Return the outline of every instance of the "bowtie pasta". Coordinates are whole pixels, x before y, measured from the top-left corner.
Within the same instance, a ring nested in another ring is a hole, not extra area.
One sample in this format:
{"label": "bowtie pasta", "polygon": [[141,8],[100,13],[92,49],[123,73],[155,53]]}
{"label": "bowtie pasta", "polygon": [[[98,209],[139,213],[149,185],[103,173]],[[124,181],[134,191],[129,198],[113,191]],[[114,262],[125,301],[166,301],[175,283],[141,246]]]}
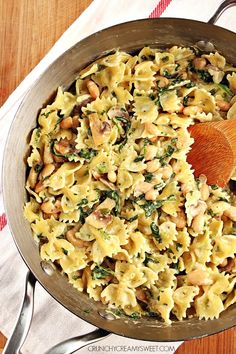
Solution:
{"label": "bowtie pasta", "polygon": [[203,319],[218,318],[221,312],[236,301],[236,258],[236,199],[228,188],[223,189],[216,185],[208,185],[205,175],[194,177],[192,166],[186,160],[193,141],[187,129],[190,125],[213,120],[230,119],[236,117],[236,69],[226,63],[225,58],[217,52],[208,54],[201,53],[195,48],[184,48],[175,46],[164,51],[145,47],[136,55],[115,51],[91,64],[82,71],[68,92],[59,87],[54,101],[41,110],[38,119],[38,125],[33,131],[30,142],[31,152],[28,161],[29,171],[26,187],[29,199],[24,208],[25,216],[31,224],[34,238],[39,244],[41,259],[55,263],[68,277],[69,282],[80,291],[84,291],[96,301],[101,301],[116,313],[138,318],[142,316],[151,316],[169,323],[193,316]]}

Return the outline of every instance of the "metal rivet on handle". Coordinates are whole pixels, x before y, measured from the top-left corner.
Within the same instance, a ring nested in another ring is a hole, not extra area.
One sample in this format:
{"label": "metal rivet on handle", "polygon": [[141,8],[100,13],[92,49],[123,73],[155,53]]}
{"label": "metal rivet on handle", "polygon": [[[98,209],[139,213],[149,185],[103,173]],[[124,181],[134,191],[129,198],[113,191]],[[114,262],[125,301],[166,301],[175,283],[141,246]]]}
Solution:
{"label": "metal rivet on handle", "polygon": [[196,44],[197,47],[201,50],[205,52],[211,52],[216,50],[216,49],[213,43],[212,43],[208,41],[200,40],[202,41],[198,41]]}
{"label": "metal rivet on handle", "polygon": [[41,261],[41,264],[40,262],[42,270],[48,275],[51,276],[53,275],[55,270],[54,266],[50,263],[46,261]]}
{"label": "metal rivet on handle", "polygon": [[100,310],[102,311],[98,311],[99,315],[107,320],[113,320],[117,318],[111,313],[108,313],[104,310]]}

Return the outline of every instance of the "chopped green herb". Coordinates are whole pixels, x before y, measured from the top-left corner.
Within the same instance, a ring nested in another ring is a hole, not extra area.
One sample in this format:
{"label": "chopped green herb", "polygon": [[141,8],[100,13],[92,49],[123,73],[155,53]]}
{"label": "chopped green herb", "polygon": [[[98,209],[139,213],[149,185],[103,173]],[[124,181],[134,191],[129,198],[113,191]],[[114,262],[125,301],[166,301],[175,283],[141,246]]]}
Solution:
{"label": "chopped green herb", "polygon": [[232,233],[232,235],[236,235],[236,227],[232,227],[231,235]]}
{"label": "chopped green herb", "polygon": [[85,308],[84,313],[89,314],[90,314],[92,310],[90,309],[86,309]]}
{"label": "chopped green herb", "polygon": [[169,56],[166,56],[161,58],[162,62],[167,62],[169,60]]}
{"label": "chopped green herb", "polygon": [[36,164],[34,167],[34,169],[36,173],[40,173],[43,168],[43,165],[39,164]]}
{"label": "chopped green herb", "polygon": [[114,312],[115,315],[118,316],[124,316],[125,315],[123,310],[119,309],[116,309]]}
{"label": "chopped green herb", "polygon": [[136,157],[134,160],[134,162],[139,162],[143,160],[144,158],[145,157],[141,155],[141,156]]}
{"label": "chopped green herb", "polygon": [[152,92],[150,95],[149,93],[149,97],[151,100],[155,100],[155,96]]}
{"label": "chopped green herb", "polygon": [[80,279],[80,276],[78,275],[73,275],[72,278],[75,282],[76,280]]}
{"label": "chopped green herb", "polygon": [[229,203],[229,200],[227,198],[221,197],[220,196],[219,201],[223,201]]}
{"label": "chopped green herb", "polygon": [[135,320],[140,319],[141,318],[141,314],[137,312],[133,312],[135,313],[132,313],[129,317]]}
{"label": "chopped green herb", "polygon": [[47,119],[49,115],[53,112],[55,111],[51,111],[46,113],[41,113],[41,116],[45,116]]}
{"label": "chopped green herb", "polygon": [[67,255],[68,253],[68,251],[62,247],[61,249],[64,254]]}
{"label": "chopped green herb", "polygon": [[220,187],[216,185],[211,185],[211,189],[214,190],[218,189]]}
{"label": "chopped green herb", "polygon": [[132,222],[138,219],[138,215],[136,215],[132,217],[127,220],[127,221]]}
{"label": "chopped green herb", "polygon": [[217,214],[212,211],[212,209],[210,209],[206,212],[212,217],[215,217]]}
{"label": "chopped green herb", "polygon": [[152,179],[154,175],[151,173],[146,173],[145,175],[144,173],[145,182],[150,182]]}
{"label": "chopped green herb", "polygon": [[61,234],[63,235],[56,236],[57,239],[65,239],[65,235]]}
{"label": "chopped green herb", "polygon": [[95,113],[97,112],[93,111],[86,109],[86,110],[85,114],[88,115]]}
{"label": "chopped green herb", "polygon": [[191,88],[195,86],[194,82],[191,81],[184,86],[187,88]]}
{"label": "chopped green herb", "polygon": [[98,70],[99,71],[100,71],[106,68],[106,66],[102,64],[97,64]]}
{"label": "chopped green herb", "polygon": [[183,99],[183,105],[186,106],[188,105],[189,96],[185,96]]}
{"label": "chopped green herb", "polygon": [[38,234],[37,233],[37,238],[40,240],[42,240],[46,238],[43,234],[42,236],[42,233]]}
{"label": "chopped green herb", "polygon": [[184,80],[182,76],[177,76],[172,82],[172,84],[177,84],[183,81]]}
{"label": "chopped green herb", "polygon": [[88,204],[88,199],[87,198],[83,198],[77,205],[78,206],[84,206],[84,205]]}
{"label": "chopped green herb", "polygon": [[211,95],[215,95],[217,91],[214,87],[213,89],[212,89],[209,91]]}
{"label": "chopped green herb", "polygon": [[150,226],[153,236],[154,234],[155,239],[159,241],[160,242],[161,242],[160,231],[159,233],[159,228],[153,221]]}
{"label": "chopped green herb", "polygon": [[170,266],[170,268],[174,269],[178,271],[179,269],[178,270],[179,265],[179,261],[175,262],[177,263],[172,263]]}
{"label": "chopped green herb", "polygon": [[95,267],[92,271],[92,279],[94,280],[103,279],[107,277],[109,275],[113,275],[114,273],[113,271],[107,268],[105,268],[101,266],[95,266]]}
{"label": "chopped green herb", "polygon": [[176,250],[179,251],[183,246],[183,245],[177,242],[176,245]]}
{"label": "chopped green herb", "polygon": [[93,149],[81,149],[79,153],[77,154],[81,157],[87,160],[90,160],[97,155],[97,151]]}
{"label": "chopped green herb", "polygon": [[164,70],[163,75],[164,76],[167,78],[171,79],[172,77],[172,75],[166,70]]}
{"label": "chopped green herb", "polygon": [[157,190],[159,190],[163,188],[164,186],[163,182],[161,182],[159,183],[155,185],[154,184],[154,189]]}
{"label": "chopped green herb", "polygon": [[101,173],[103,173],[101,174],[107,173],[107,166],[105,162],[102,163],[97,166],[97,170]]}
{"label": "chopped green herb", "polygon": [[166,157],[170,157],[175,151],[175,148],[173,146],[169,145],[168,146],[166,152]]}

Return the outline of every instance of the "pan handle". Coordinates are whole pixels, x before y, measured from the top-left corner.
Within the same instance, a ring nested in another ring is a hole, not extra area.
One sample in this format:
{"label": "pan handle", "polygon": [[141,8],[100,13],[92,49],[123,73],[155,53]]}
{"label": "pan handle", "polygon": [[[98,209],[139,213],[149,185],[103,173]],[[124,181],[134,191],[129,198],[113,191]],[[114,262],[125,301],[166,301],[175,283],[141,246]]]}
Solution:
{"label": "pan handle", "polygon": [[[34,292],[35,288],[36,280],[35,276],[29,270],[26,275],[25,284],[25,288],[24,295],[21,307],[15,327],[4,348],[2,354],[18,354],[27,336],[30,327],[33,314],[34,304]],[[97,329],[90,333],[80,336],[68,339],[56,345],[52,348],[48,350],[45,354],[69,354],[73,353],[77,350],[85,346],[93,343],[111,334],[103,329]]]}
{"label": "pan handle", "polygon": [[25,290],[21,308],[16,325],[3,350],[2,354],[18,354],[20,349],[22,346],[27,336],[30,326],[33,313],[34,303],[34,291],[35,287],[36,279],[32,273],[28,271],[26,276],[25,285]]}
{"label": "pan handle", "polygon": [[219,18],[224,12],[226,10],[231,7],[236,6],[236,0],[225,0],[218,8],[214,14],[210,19],[208,22],[208,23],[213,24],[217,23],[216,22]]}
{"label": "pan handle", "polygon": [[80,336],[68,339],[56,345],[44,353],[47,354],[71,354],[80,349],[88,345],[96,342],[112,334],[104,330],[100,329],[96,329],[96,330],[90,333]]}

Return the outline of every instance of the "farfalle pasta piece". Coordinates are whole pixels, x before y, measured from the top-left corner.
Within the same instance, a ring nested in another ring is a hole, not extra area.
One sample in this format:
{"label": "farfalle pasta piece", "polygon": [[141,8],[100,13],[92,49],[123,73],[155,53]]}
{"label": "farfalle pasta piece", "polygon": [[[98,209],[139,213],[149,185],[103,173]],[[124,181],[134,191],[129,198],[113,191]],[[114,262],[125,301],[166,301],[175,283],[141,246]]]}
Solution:
{"label": "farfalle pasta piece", "polygon": [[105,257],[111,257],[121,251],[120,244],[120,240],[118,236],[108,234],[106,231],[100,230],[94,230],[94,232],[96,239],[93,244],[92,247],[91,252],[92,258],[95,263],[101,264],[103,261]]}
{"label": "farfalle pasta piece", "polygon": [[191,60],[194,56],[193,50],[189,48],[174,46],[169,49],[169,52],[174,55],[175,61],[180,61],[178,60],[186,59]]}
{"label": "farfalle pasta piece", "polygon": [[60,87],[59,86],[55,100],[51,106],[51,108],[58,110],[60,110],[63,115],[67,116],[70,114],[76,103],[76,96],[75,96],[68,92],[63,92],[62,88]]}
{"label": "farfalle pasta piece", "polygon": [[65,163],[54,173],[49,177],[48,182],[48,187],[53,188],[51,189],[56,190],[64,188],[66,185],[66,178],[74,173],[81,168],[81,164],[80,163],[68,162],[66,163]]}
{"label": "farfalle pasta piece", "polygon": [[24,209],[24,215],[27,220],[29,220],[30,223],[37,221],[35,220],[40,220],[41,216],[40,204],[35,200],[32,198],[31,197],[30,201],[25,204]]}
{"label": "farfalle pasta piece", "polygon": [[219,295],[217,295],[209,291],[210,292],[205,292],[202,296],[198,297],[197,298],[194,302],[195,307],[197,316],[201,319],[209,319],[213,320],[214,318],[218,318],[220,313],[223,311],[224,307],[223,303]]}
{"label": "farfalle pasta piece", "polygon": [[151,311],[156,313],[160,315],[165,322],[165,323],[170,324],[171,324],[170,316],[171,310],[172,310],[174,305],[173,296],[173,290],[169,288],[164,290],[166,291],[160,291],[158,297],[157,295],[157,299],[151,299],[150,301],[150,305],[149,307]]}
{"label": "farfalle pasta piece", "polygon": [[84,268],[86,267],[87,263],[86,261],[87,257],[85,251],[85,249],[81,248],[79,249],[77,249],[71,252],[60,260],[60,264],[64,272],[68,274]]}
{"label": "farfalle pasta piece", "polygon": [[135,266],[137,265],[126,263],[128,262],[123,262],[117,261],[116,264],[115,271],[115,275],[119,282],[121,282],[125,283],[127,287],[132,288],[136,288],[142,285],[145,285],[149,287],[152,284],[157,280],[157,276],[155,272],[148,268],[143,266],[139,267]]}
{"label": "farfalle pasta piece", "polygon": [[176,240],[177,232],[176,228],[176,224],[170,221],[166,221],[159,225],[159,236],[158,238],[154,238],[154,241],[158,250],[162,250],[167,248]]}
{"label": "farfalle pasta piece", "polygon": [[135,89],[134,94],[134,104],[133,102],[135,115],[137,118],[141,123],[150,122],[154,122],[156,119],[158,115],[158,110],[157,106],[149,94],[148,94],[143,91],[136,91]]}
{"label": "farfalle pasta piece", "polygon": [[49,261],[49,260],[53,261],[57,260],[61,260],[67,256],[67,254],[74,251],[74,247],[71,243],[66,240],[62,239],[58,239],[54,240],[53,239],[48,242],[49,243],[44,243],[41,248],[40,251],[41,259]]}
{"label": "farfalle pasta piece", "polygon": [[222,263],[222,262],[225,258],[232,257],[236,254],[236,237],[233,235],[222,235],[222,236],[215,238],[211,259],[213,263],[218,264]]}
{"label": "farfalle pasta piece", "polygon": [[160,104],[163,110],[163,111],[170,113],[178,112],[181,108],[181,100],[177,95],[177,94],[176,90],[170,90],[172,91],[167,91],[161,94],[160,97]]}
{"label": "farfalle pasta piece", "polygon": [[199,288],[195,286],[189,286],[185,285],[181,287],[180,287],[175,290],[173,294],[174,306],[172,312],[174,313],[178,320],[183,320],[187,316],[186,312],[188,308],[190,308],[194,298],[199,292]]}
{"label": "farfalle pasta piece", "polygon": [[107,87],[109,91],[112,91],[114,87],[117,87],[119,83],[123,82],[125,71],[125,65],[124,63],[120,63],[116,66],[108,67],[103,70],[99,72],[98,72],[92,76],[93,80],[102,88],[103,87]]}
{"label": "farfalle pasta piece", "polygon": [[190,252],[194,252],[196,259],[196,261],[200,264],[205,264],[205,263],[210,261],[212,253],[212,249],[213,247],[212,245],[209,231],[207,230],[205,233],[194,238],[194,239],[190,247]]}
{"label": "farfalle pasta piece", "polygon": [[153,253],[155,254],[147,254],[146,258],[145,259],[145,263],[146,263],[148,268],[152,269],[153,271],[157,273],[161,272],[168,267],[171,262],[171,261],[168,257],[167,253],[161,254]]}
{"label": "farfalle pasta piece", "polygon": [[[194,98],[191,102],[191,105],[199,107],[205,113],[213,113],[215,110],[215,100],[213,96],[204,89],[196,89],[194,92]],[[198,112],[196,115],[196,118],[200,116]]]}
{"label": "farfalle pasta piece", "polygon": [[116,305],[114,306],[119,307],[123,308],[126,306],[130,306],[135,307],[137,304],[137,302],[135,294],[135,290],[133,289],[128,288],[126,284],[122,282],[123,283],[115,284],[110,284],[102,291],[101,296],[102,297],[103,297],[105,302],[111,305]]}
{"label": "farfalle pasta piece", "polygon": [[225,68],[226,61],[224,57],[217,52],[213,53],[208,54],[210,55],[204,55],[203,57],[207,58],[208,61],[214,66],[222,70]]}
{"label": "farfalle pasta piece", "polygon": [[177,183],[178,182],[174,181],[168,184],[163,190],[161,194],[157,197],[157,200],[162,200],[162,210],[169,215],[176,216],[177,216],[177,212],[181,209],[179,208],[181,200],[179,188],[177,187]]}
{"label": "farfalle pasta piece", "polygon": [[149,91],[154,85],[154,76],[155,72],[153,69],[153,62],[151,61],[145,61],[141,63],[140,63],[135,66],[135,71],[133,76],[134,86],[136,89],[141,90]]}

